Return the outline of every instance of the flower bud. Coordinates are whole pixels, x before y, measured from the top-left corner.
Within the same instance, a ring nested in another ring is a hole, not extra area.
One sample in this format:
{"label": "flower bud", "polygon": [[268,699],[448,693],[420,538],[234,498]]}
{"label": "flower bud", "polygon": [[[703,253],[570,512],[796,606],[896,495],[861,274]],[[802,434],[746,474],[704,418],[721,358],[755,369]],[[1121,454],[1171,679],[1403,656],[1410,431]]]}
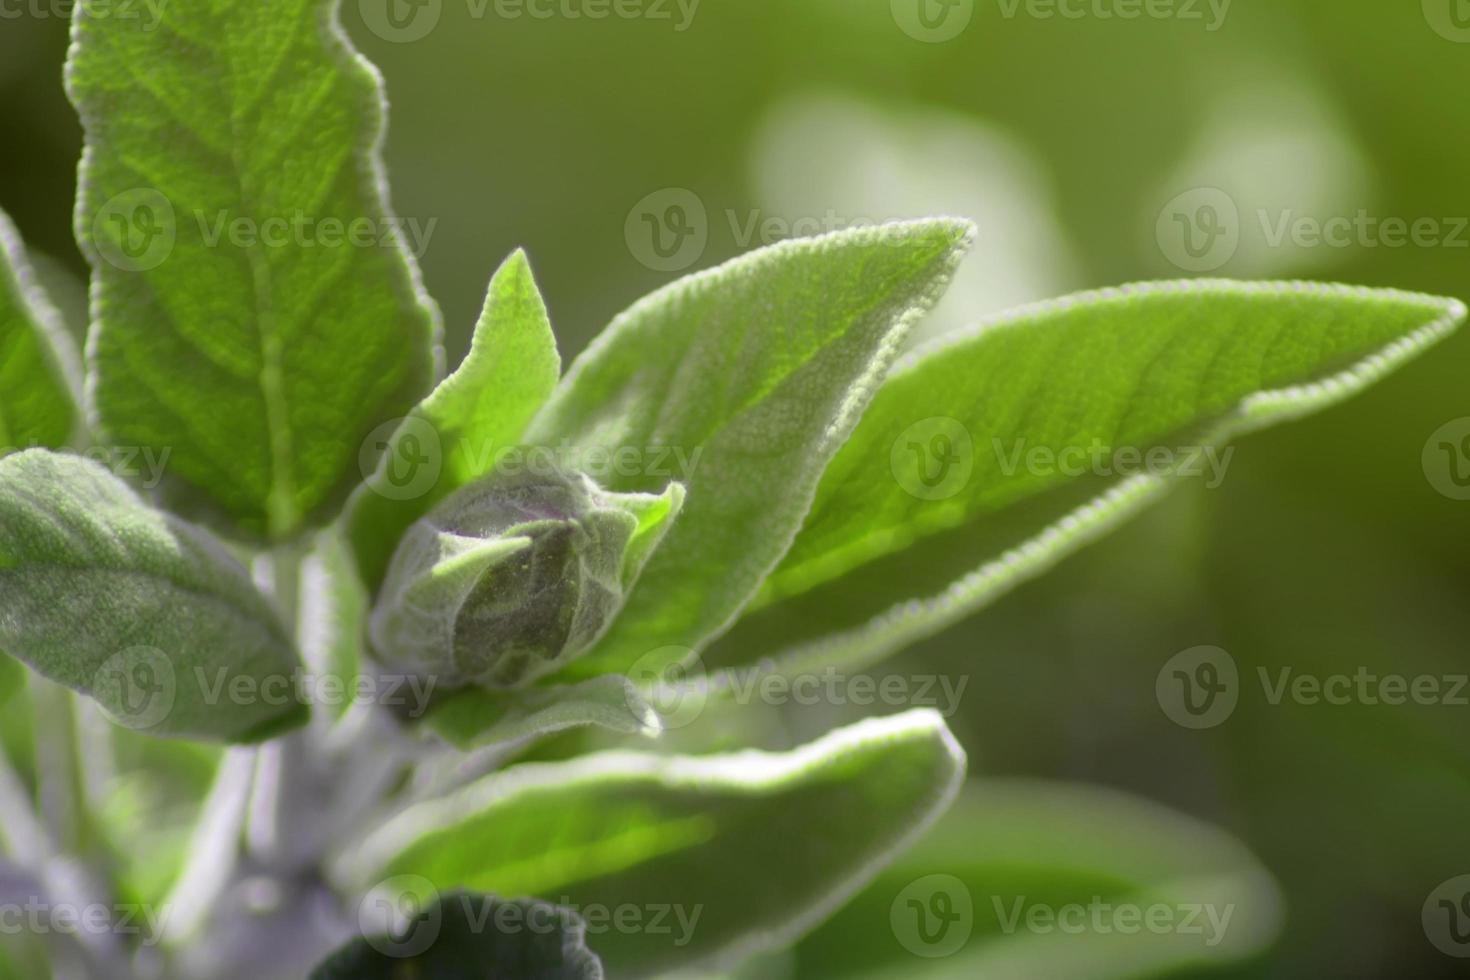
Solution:
{"label": "flower bud", "polygon": [[584,475],[555,470],[537,473],[493,474],[456,492],[409,529],[394,555],[370,623],[370,637],[377,657],[386,663],[436,677],[442,686],[476,685],[499,689],[523,686],[555,670],[591,647],[612,621],[634,579],[682,502],[683,490],[676,483],[662,496],[609,493]]}

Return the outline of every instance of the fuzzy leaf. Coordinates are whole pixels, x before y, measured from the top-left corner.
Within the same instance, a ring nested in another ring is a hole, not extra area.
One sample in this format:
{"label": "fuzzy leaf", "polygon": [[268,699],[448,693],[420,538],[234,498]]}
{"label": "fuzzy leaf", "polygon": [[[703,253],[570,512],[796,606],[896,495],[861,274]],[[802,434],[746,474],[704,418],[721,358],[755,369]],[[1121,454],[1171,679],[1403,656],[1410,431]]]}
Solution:
{"label": "fuzzy leaf", "polygon": [[87,136],[76,216],[76,235],[94,270],[89,368],[95,415],[112,444],[171,449],[171,472],[245,529],[279,539],[330,516],[330,508],[377,463],[369,435],[404,412],[428,389],[435,371],[437,314],[422,288],[402,228],[389,210],[379,154],[385,115],[379,75],[350,46],[338,22],[337,0],[214,0],[160,6],[155,30],[81,5],[76,14],[66,80]]}
{"label": "fuzzy leaf", "polygon": [[0,459],[0,647],[47,677],[95,698],[118,723],[153,734],[251,742],[305,720],[292,683],[297,663],[290,640],[275,611],[253,585],[246,570],[208,532],[147,506],[133,491],[97,463],[43,450],[31,450]]}
{"label": "fuzzy leaf", "polygon": [[459,367],[414,409],[392,437],[374,474],[355,492],[347,508],[346,524],[363,580],[374,591],[380,585],[395,547],[410,525],[455,490],[490,472],[498,452],[515,446],[533,415],[554,389],[560,374],[560,361],[548,316],[525,254],[518,250],[507,259],[491,280],[469,353]]}
{"label": "fuzzy leaf", "polygon": [[0,455],[18,449],[38,447],[59,448],[70,442],[81,421],[76,400],[77,358],[58,315],[38,284],[26,257],[18,234],[7,215],[0,210]]}
{"label": "fuzzy leaf", "polygon": [[[915,711],[860,723],[785,754],[748,751],[726,756],[684,757],[618,752],[583,757],[573,762],[523,765],[477,782],[452,796],[413,807],[390,821],[339,860],[338,874],[363,886],[396,875],[418,876],[439,889],[494,889],[507,894],[543,894],[580,911],[592,927],[595,910],[605,931],[591,930],[592,942],[613,977],[646,977],[677,970],[719,969],[753,952],[788,944],[826,916],[912,841],[949,803],[963,778],[964,756],[936,712]],[[626,907],[661,914],[662,929],[607,929],[605,914]]]}
{"label": "fuzzy leaf", "polygon": [[[651,453],[664,446],[678,450],[691,469],[678,475],[690,494],[684,510],[601,645],[568,670],[575,677],[626,669],[652,650],[677,646],[696,649],[730,623],[784,553],[810,503],[820,473],[856,423],[910,327],[942,293],[973,232],[968,222],[941,219],[889,225],[782,243],[661,288],[620,315],[577,362],[532,427],[529,441]],[[667,482],[667,475],[645,472],[611,480],[609,490],[656,491]]]}
{"label": "fuzzy leaf", "polygon": [[586,947],[586,925],[573,912],[531,899],[508,901],[481,894],[454,891],[422,904],[422,912],[392,932],[354,940],[311,973],[310,980],[559,980],[602,980],[603,970],[597,956]]}
{"label": "fuzzy leaf", "polygon": [[[1384,290],[1292,283],[1239,283],[1203,280],[1127,287],[1068,298],[1008,314],[918,351],[895,369],[857,430],[829,467],[801,533],[766,585],[750,617],[705,659],[709,667],[750,664],[772,654],[776,668],[790,672],[867,663],[952,624],[1105,532],[1185,476],[1222,479],[1229,459],[1221,449],[1236,435],[1311,413],[1354,394],[1453,330],[1466,316],[1458,301]],[[1104,447],[1101,467],[1087,462],[1095,446]],[[1137,451],[1131,467],[1118,450]]]}

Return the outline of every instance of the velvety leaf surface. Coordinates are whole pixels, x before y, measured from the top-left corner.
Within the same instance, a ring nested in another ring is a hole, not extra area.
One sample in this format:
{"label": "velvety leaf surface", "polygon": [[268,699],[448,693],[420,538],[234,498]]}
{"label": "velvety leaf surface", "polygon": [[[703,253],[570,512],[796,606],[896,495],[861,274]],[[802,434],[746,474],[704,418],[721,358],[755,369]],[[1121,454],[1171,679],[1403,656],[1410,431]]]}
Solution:
{"label": "velvety leaf surface", "polygon": [[560,361],[548,315],[524,253],[518,250],[494,273],[469,352],[462,364],[414,409],[388,442],[385,453],[373,475],[355,492],[347,508],[347,528],[363,579],[373,591],[380,585],[396,545],[409,526],[455,490],[490,472],[500,452],[515,448],[529,420],[554,389],[560,375]]}
{"label": "velvety leaf surface", "polygon": [[602,980],[603,971],[597,956],[586,947],[584,923],[573,913],[546,903],[525,899],[507,901],[480,894],[459,891],[441,896],[397,932],[359,939],[340,950],[312,972],[310,980]]}
{"label": "velvety leaf surface", "polygon": [[[730,623],[786,549],[810,503],[820,472],[857,422],[912,323],[937,300],[969,241],[973,228],[966,222],[940,219],[869,228],[781,243],[679,281],[650,295],[617,317],[577,362],[531,429],[528,441],[639,453],[649,463],[638,473],[615,472],[609,490],[656,492],[674,477],[687,485],[689,499],[675,526],[652,557],[626,607],[598,648],[568,669],[573,676],[625,669],[652,650],[699,646]],[[661,474],[653,463],[664,449],[676,450],[688,471]]]}
{"label": "velvety leaf surface", "polygon": [[1282,930],[1285,910],[1273,877],[1243,845],[1219,828],[1139,798],[1101,787],[1014,779],[983,779],[972,783],[934,830],[795,950],[793,974],[857,980],[965,980],[983,976],[1014,980],[1138,980],[1155,977],[1206,977],[1263,953]]}
{"label": "velvety leaf surface", "polygon": [[707,658],[710,665],[748,663],[775,652],[783,669],[869,661],[951,624],[1104,532],[1181,478],[1225,479],[1230,437],[1321,409],[1356,392],[1455,329],[1466,313],[1456,300],[1382,290],[1293,283],[1241,283],[1202,280],[1134,286],[1077,296],[1017,311],[920,350],[896,368],[854,434],[829,467],[799,537],[763,589],[756,613]]}
{"label": "velvety leaf surface", "polygon": [[337,22],[337,0],[209,0],[160,6],[158,24],[77,9],[67,73],[68,91],[83,120],[86,139],[76,217],[76,235],[93,268],[89,396],[105,437],[114,444],[171,449],[170,471],[249,531],[285,538],[317,518],[377,463],[368,435],[411,408],[433,380],[437,319],[406,248],[405,228],[421,237],[426,229],[391,217],[379,157],[385,115],[377,72],[351,49]]}
{"label": "velvety leaf surface", "polygon": [[0,210],[0,455],[19,449],[37,447],[60,448],[73,438],[80,421],[75,396],[77,373],[75,354],[59,317],[37,283],[16,230],[5,213]]}
{"label": "velvety leaf surface", "polygon": [[101,465],[73,456],[32,449],[0,460],[0,647],[51,679],[94,697],[119,724],[154,734],[218,740],[252,740],[270,735],[305,719],[291,682],[297,663],[290,639],[271,605],[254,587],[246,570],[208,532],[150,507]]}
{"label": "velvety leaf surface", "polygon": [[[578,910],[589,922],[590,940],[612,976],[643,978],[678,969],[717,969],[758,950],[782,946],[802,934],[863,885],[947,806],[963,777],[964,756],[936,712],[915,711],[863,722],[786,753],[749,751],[723,756],[687,757],[618,752],[587,756],[568,763],[528,764],[485,779],[452,796],[410,808],[342,856],[338,873],[365,885],[399,875],[419,876],[439,890],[467,888],[546,896]],[[637,909],[645,928],[612,928],[606,917],[617,909]]]}

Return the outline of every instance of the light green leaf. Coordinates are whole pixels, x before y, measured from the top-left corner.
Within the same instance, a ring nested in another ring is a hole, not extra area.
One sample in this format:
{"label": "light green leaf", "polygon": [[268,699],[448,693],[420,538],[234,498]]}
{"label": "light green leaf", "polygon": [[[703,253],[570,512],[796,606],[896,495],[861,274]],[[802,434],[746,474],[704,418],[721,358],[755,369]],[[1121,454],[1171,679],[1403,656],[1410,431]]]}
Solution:
{"label": "light green leaf", "polygon": [[417,406],[393,435],[375,472],[354,494],[347,508],[346,524],[363,579],[374,592],[381,583],[393,551],[410,525],[457,489],[490,472],[500,452],[515,447],[532,416],[552,392],[560,375],[560,360],[546,309],[523,251],[516,250],[493,276],[468,354],[457,370]]}
{"label": "light green leaf", "polygon": [[[730,623],[786,550],[812,498],[821,471],[855,425],[913,322],[939,298],[974,231],[967,222],[937,218],[781,243],[673,284],[648,296],[619,316],[576,363],[533,427],[529,441],[644,453],[650,461],[667,447],[677,451],[689,470],[678,475],[690,494],[682,516],[652,558],[626,607],[598,649],[569,669],[573,677],[626,669],[650,651],[675,645],[695,649]],[[659,490],[669,479],[650,465],[634,476],[617,475],[608,488],[625,491]]]}
{"label": "light green leaf", "polygon": [[1119,980],[1200,975],[1262,955],[1280,932],[1284,915],[1281,896],[1270,874],[1242,844],[1218,828],[1145,800],[1095,786],[999,779],[975,781],[935,829],[867,889],[795,948],[793,975],[866,980],[941,980],[995,977],[1007,980]]}
{"label": "light green leaf", "polygon": [[0,647],[47,677],[95,698],[119,724],[156,734],[243,742],[266,737],[304,720],[306,712],[294,696],[295,653],[276,612],[253,585],[246,570],[208,532],[152,508],[98,463],[33,449],[0,460]]}
{"label": "light green leaf", "polygon": [[82,118],[86,136],[75,233],[94,270],[88,363],[94,414],[111,444],[171,450],[170,471],[245,529],[280,539],[321,518],[377,462],[369,434],[407,411],[427,389],[435,372],[437,312],[424,292],[404,240],[426,229],[391,216],[379,154],[384,122],[381,79],[351,48],[338,22],[337,0],[215,0],[159,6],[157,25],[77,9],[67,70],[68,91]]}
{"label": "light green leaf", "polygon": [[601,961],[586,945],[586,924],[572,911],[531,899],[506,900],[467,892],[457,892],[424,900],[417,915],[388,932],[354,940],[315,969],[308,980],[534,980],[603,980]]}
{"label": "light green leaf", "polygon": [[77,395],[79,374],[75,352],[58,315],[36,280],[16,230],[7,215],[0,210],[0,456],[17,449],[38,447],[59,448],[71,442],[80,424]]}
{"label": "light green leaf", "polygon": [[[523,765],[475,783],[450,797],[417,805],[389,821],[337,862],[337,875],[362,887],[402,875],[420,876],[439,890],[467,888],[507,894],[539,894],[576,909],[594,926],[593,945],[613,977],[648,977],[677,969],[720,968],[759,950],[788,944],[826,916],[912,841],[948,805],[963,778],[964,756],[936,712],[915,711],[860,723],[788,753],[749,751],[724,756],[684,757],[621,752],[592,755],[567,763]],[[634,908],[643,916],[659,915],[663,929],[606,928],[610,912]]]}
{"label": "light green leaf", "polygon": [[1182,478],[1198,475],[1214,486],[1227,472],[1231,437],[1319,410],[1360,390],[1453,330],[1466,316],[1458,301],[1391,291],[1297,283],[1239,283],[1203,280],[1127,287],[1063,299],[1006,315],[921,350],[896,367],[857,430],[829,467],[801,533],[766,585],[750,618],[705,659],[708,666],[747,664],[772,653],[779,669],[796,672],[836,664],[866,664],[961,619],[1116,525]]}

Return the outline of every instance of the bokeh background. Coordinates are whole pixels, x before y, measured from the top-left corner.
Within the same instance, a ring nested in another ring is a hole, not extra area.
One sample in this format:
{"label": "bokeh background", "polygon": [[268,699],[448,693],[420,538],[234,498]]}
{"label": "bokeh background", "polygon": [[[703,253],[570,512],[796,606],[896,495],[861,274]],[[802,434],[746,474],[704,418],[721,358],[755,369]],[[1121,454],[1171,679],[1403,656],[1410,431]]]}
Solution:
{"label": "bokeh background", "polygon": [[[1074,19],[999,0],[959,0],[933,30],[915,18],[915,0],[708,0],[637,18],[508,17],[464,0],[429,0],[435,23],[401,31],[382,18],[381,0],[345,0],[345,26],[386,77],[393,112],[386,152],[397,210],[430,231],[420,263],[445,316],[451,363],[465,350],[489,273],[514,246],[528,248],[566,355],[576,354],[619,309],[672,277],[790,234],[888,218],[950,212],[977,220],[980,241],[928,331],[947,330],[1022,301],[1126,281],[1197,274],[1328,279],[1470,297],[1470,5],[1461,0],[1248,0],[1192,7],[1199,17],[1102,17],[1126,4],[1073,2]],[[1452,978],[1467,968],[1429,942],[1419,913],[1436,885],[1470,868],[1470,705],[1273,705],[1251,684],[1228,722],[1201,732],[1175,726],[1155,702],[1155,676],[1174,653],[1206,643],[1227,649],[1246,676],[1256,669],[1443,676],[1470,673],[1470,503],[1439,492],[1446,475],[1426,470],[1422,450],[1437,428],[1470,414],[1470,333],[1462,333],[1366,394],[1319,417],[1246,439],[1219,488],[1185,484],[1165,504],[964,625],[915,649],[884,669],[970,678],[953,724],[978,777],[1035,777],[1116,787],[1226,829],[1277,875],[1288,906],[1287,929],[1268,955],[1245,967],[1188,976]],[[69,230],[81,133],[60,86],[67,24],[56,8],[27,1],[0,18],[0,202],[45,263],[71,311],[84,267]],[[1268,231],[1284,219],[1433,219],[1435,240],[1394,246],[1367,232],[1333,244],[1276,242]],[[1239,237],[1193,257],[1167,231],[1171,207],[1202,220],[1207,204]],[[807,948],[884,951],[894,937],[850,915]],[[653,251],[647,216],[688,219],[687,248],[672,257]],[[762,967],[821,977],[827,956],[808,953]],[[843,713],[830,708],[787,719],[805,735],[830,727]]]}

